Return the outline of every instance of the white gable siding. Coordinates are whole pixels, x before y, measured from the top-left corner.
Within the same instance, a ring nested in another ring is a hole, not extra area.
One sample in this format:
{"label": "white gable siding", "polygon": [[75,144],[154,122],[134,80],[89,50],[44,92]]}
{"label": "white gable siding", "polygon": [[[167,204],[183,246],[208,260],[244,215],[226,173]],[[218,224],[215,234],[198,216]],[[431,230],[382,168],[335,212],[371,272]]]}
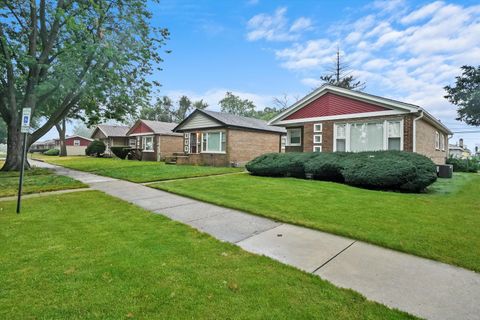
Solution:
{"label": "white gable siding", "polygon": [[185,130],[195,129],[202,128],[217,127],[222,125],[220,123],[208,117],[201,113],[198,112],[194,115],[178,129]]}

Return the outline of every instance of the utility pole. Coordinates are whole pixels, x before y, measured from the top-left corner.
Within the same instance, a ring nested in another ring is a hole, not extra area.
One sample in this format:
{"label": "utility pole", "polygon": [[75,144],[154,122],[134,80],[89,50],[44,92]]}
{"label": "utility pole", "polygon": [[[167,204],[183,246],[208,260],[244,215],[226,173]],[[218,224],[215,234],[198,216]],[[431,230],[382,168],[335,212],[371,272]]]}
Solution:
{"label": "utility pole", "polygon": [[340,57],[339,48],[337,45],[336,62],[336,83],[339,84],[340,82]]}

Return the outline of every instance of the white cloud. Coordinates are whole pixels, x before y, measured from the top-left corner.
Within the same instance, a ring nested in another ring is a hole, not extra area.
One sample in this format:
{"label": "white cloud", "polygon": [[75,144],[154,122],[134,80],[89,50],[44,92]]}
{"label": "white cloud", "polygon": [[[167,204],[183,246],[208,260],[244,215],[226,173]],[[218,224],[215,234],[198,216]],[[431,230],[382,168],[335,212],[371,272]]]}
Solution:
{"label": "white cloud", "polygon": [[322,36],[304,40],[292,39],[289,45],[274,50],[275,55],[281,66],[297,74],[305,86],[311,88],[320,85],[319,76],[332,69],[337,43],[344,54],[344,61],[352,68],[352,73],[367,84],[366,91],[377,94],[424,106],[430,112],[448,124],[456,117],[456,107],[452,105],[443,97],[445,93],[443,87],[454,82],[455,77],[461,72],[459,68],[464,64],[475,65],[480,61],[480,5],[462,5],[439,1],[435,1],[412,9],[402,0],[396,1],[375,1],[353,20],[333,23]]}
{"label": "white cloud", "polygon": [[429,17],[435,13],[440,7],[444,6],[444,2],[440,1],[436,1],[436,2],[431,3],[424,6],[417,10],[412,12],[406,16],[401,19],[400,21],[405,24],[409,24],[425,18]]}
{"label": "white cloud", "polygon": [[266,14],[264,13],[256,15],[247,22],[247,40],[254,41],[264,39],[268,41],[291,41],[299,39],[301,32],[312,29],[312,23],[310,19],[305,17],[301,17],[297,19],[290,26],[287,16],[286,18],[287,8],[285,7],[281,7],[276,10],[273,15]]}
{"label": "white cloud", "polygon": [[290,28],[290,31],[293,32],[297,32],[310,29],[312,27],[312,23],[311,19],[303,17],[301,17],[294,21],[294,22]]}

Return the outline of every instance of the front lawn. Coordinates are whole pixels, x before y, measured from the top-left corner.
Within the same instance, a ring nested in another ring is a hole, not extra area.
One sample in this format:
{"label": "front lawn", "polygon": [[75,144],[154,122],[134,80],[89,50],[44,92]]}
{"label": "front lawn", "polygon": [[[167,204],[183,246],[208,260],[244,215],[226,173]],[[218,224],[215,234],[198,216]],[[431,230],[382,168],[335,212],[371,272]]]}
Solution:
{"label": "front lawn", "polygon": [[349,237],[405,252],[480,271],[480,175],[472,174],[456,174],[453,180],[440,180],[430,187],[430,194],[411,194],[366,190],[330,182],[289,178],[278,178],[256,177],[245,173],[227,177],[210,177],[187,181],[175,181],[154,184],[150,186],[224,206],[242,210],[267,217]]}
{"label": "front lawn", "polygon": [[[26,194],[42,192],[53,191],[68,189],[73,189],[87,187],[86,185],[69,177],[56,175],[48,169],[40,168],[33,168],[30,170],[25,170],[22,193]],[[0,171],[0,197],[12,196],[17,194],[18,190],[19,172],[4,172]]]}
{"label": "front lawn", "polygon": [[164,180],[188,178],[238,172],[240,172],[244,169],[238,168],[213,167],[203,166],[179,165],[167,165],[162,162],[155,162],[131,160],[123,160],[116,158],[96,158],[83,156],[69,157],[58,157],[46,156],[34,154],[33,158],[41,159],[49,163],[59,165],[73,169],[90,172],[96,174],[136,182],[147,182]]}
{"label": "front lawn", "polygon": [[233,245],[221,242],[186,226],[96,191],[82,192],[24,200],[22,215],[14,214],[15,202],[0,202],[0,319],[91,319],[157,318],[161,319],[407,319],[408,315],[366,300],[355,292],[338,288],[319,278],[267,258],[250,254]]}

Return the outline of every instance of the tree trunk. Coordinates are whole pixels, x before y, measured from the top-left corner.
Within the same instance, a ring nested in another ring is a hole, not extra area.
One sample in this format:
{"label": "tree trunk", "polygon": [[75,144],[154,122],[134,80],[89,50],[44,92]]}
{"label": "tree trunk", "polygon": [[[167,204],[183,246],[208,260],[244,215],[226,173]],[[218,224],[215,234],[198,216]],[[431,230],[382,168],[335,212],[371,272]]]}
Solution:
{"label": "tree trunk", "polygon": [[67,152],[66,143],[65,138],[66,140],[66,120],[64,117],[61,122],[55,125],[56,128],[59,134],[59,138],[60,146],[59,155],[60,157],[67,156]]}
{"label": "tree trunk", "polygon": [[[24,134],[20,132],[20,129],[16,119],[12,119],[8,124],[7,145],[7,154],[6,159],[1,171],[20,171],[21,167],[22,158],[23,152],[23,138]],[[30,167],[27,160],[25,163],[25,169],[28,169]],[[27,144],[27,149],[29,147]]]}

